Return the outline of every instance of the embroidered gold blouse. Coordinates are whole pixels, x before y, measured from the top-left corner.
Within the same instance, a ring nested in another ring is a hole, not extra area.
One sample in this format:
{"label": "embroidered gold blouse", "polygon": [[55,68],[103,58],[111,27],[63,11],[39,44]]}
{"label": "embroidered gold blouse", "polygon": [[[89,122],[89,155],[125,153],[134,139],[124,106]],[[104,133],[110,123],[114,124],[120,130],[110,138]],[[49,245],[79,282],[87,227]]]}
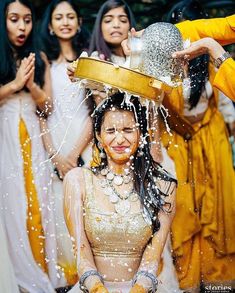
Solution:
{"label": "embroidered gold blouse", "polygon": [[98,208],[94,194],[94,188],[92,176],[93,176],[91,171],[87,169],[83,169],[85,182],[84,214],[84,225],[86,234],[91,246],[92,251],[94,256],[126,258],[127,257],[141,258],[144,250],[152,235],[152,228],[144,219],[141,211],[133,213],[129,212],[126,216],[122,216],[114,212],[105,212]]}

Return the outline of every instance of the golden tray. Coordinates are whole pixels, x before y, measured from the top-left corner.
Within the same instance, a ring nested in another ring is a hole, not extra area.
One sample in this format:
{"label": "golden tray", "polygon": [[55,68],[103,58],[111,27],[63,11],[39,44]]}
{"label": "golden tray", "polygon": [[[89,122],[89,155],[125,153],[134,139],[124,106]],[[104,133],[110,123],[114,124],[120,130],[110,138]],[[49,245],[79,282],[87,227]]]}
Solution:
{"label": "golden tray", "polygon": [[80,57],[78,61],[74,76],[80,79],[85,79],[101,83],[130,93],[136,95],[158,102],[160,101],[160,97],[163,92],[170,94],[172,90],[172,87],[163,82],[158,80],[151,76],[141,73],[137,71],[133,70],[105,61],[88,57]]}

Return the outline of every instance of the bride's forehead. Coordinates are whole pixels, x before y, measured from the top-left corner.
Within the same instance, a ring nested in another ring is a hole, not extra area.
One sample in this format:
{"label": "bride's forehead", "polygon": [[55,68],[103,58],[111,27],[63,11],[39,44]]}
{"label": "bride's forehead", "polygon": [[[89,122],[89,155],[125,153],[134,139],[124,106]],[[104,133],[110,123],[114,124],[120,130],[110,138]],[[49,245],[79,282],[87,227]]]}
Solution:
{"label": "bride's forehead", "polygon": [[105,125],[110,124],[118,125],[121,124],[127,124],[135,122],[135,120],[133,112],[129,111],[121,110],[113,110],[106,112],[104,118],[104,123]]}

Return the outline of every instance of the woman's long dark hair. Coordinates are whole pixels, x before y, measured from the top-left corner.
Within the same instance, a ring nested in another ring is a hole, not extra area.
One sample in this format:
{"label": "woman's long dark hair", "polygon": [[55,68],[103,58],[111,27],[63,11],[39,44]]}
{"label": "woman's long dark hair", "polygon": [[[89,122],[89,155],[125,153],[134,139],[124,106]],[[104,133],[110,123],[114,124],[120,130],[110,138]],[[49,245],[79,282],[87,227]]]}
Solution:
{"label": "woman's long dark hair", "polygon": [[[40,42],[42,50],[44,51],[50,61],[55,60],[59,57],[61,50],[60,46],[59,41],[56,35],[51,35],[49,30],[49,26],[51,23],[52,14],[58,4],[62,2],[66,2],[71,5],[71,6],[76,13],[79,21],[80,15],[79,9],[76,3],[76,1],[72,0],[52,0],[48,6],[42,19],[40,27]],[[88,31],[81,26],[79,31],[75,35],[72,39],[72,47],[77,56],[76,55],[76,59],[84,49],[88,50],[89,42],[89,35]],[[67,61],[72,61],[71,59]]]}
{"label": "woman's long dark hair", "polygon": [[31,2],[27,0],[16,0],[23,5],[29,8],[32,14],[32,30],[29,35],[24,45],[20,47],[13,46],[9,40],[6,25],[6,21],[7,9],[10,4],[17,1],[15,0],[1,0],[0,3],[0,56],[1,60],[0,65],[0,84],[4,85],[5,84],[15,79],[17,70],[16,65],[16,59],[21,60],[25,57],[28,57],[31,52],[35,53],[35,76],[34,80],[38,85],[43,86],[44,82],[44,75],[45,65],[41,58],[39,50],[37,48],[35,38],[35,15],[33,7]]}
{"label": "woman's long dark hair", "polygon": [[106,13],[112,9],[120,7],[123,7],[124,10],[127,15],[130,24],[130,28],[135,27],[135,22],[133,14],[130,8],[125,1],[121,0],[108,0],[101,6],[98,12],[93,30],[89,48],[89,56],[92,52],[96,51],[100,54],[104,54],[106,60],[110,60],[111,54],[112,53],[111,49],[105,41],[101,30],[101,25],[103,17]]}
{"label": "woman's long dark hair", "polygon": [[[189,101],[191,109],[196,106],[200,98],[202,93],[205,88],[205,84],[208,79],[209,75],[208,69],[209,61],[209,55],[206,54],[189,61],[189,75],[191,82],[191,91]],[[207,18],[208,16],[203,10],[199,2],[194,0],[186,0],[182,1],[173,6],[173,7],[167,16],[166,21],[174,24],[186,20],[193,20],[203,18]]]}
{"label": "woman's long dark hair", "polygon": [[[145,143],[142,143],[141,149],[142,155],[140,155],[140,148],[134,156],[134,187],[139,196],[143,209],[144,215],[147,215],[147,218],[151,220],[154,232],[158,231],[160,227],[160,223],[157,216],[159,211],[163,209],[163,205],[166,203],[164,198],[169,194],[168,192],[172,183],[175,185],[177,181],[173,178],[156,163],[153,160],[150,153],[149,144],[149,138],[147,126],[146,109],[145,107],[141,105],[138,98],[133,96],[132,96],[129,104],[125,100],[125,94],[119,92],[106,99],[100,107],[96,109],[93,115],[94,141],[98,149],[98,141],[96,135],[100,133],[102,124],[104,120],[104,116],[106,112],[110,111],[113,107],[118,110],[130,111],[133,112],[136,119],[136,123],[138,123],[141,134],[145,139]],[[158,178],[168,183],[168,191],[164,192],[157,188],[154,178]],[[97,172],[106,166],[107,166],[107,159],[101,161],[101,165],[93,169],[94,172]]]}

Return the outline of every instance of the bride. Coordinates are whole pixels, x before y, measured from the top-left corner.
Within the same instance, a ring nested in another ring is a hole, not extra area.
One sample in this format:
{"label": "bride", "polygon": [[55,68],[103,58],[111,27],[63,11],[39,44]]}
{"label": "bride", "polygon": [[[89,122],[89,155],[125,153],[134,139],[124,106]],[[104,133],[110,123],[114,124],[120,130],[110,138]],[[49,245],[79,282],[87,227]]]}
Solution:
{"label": "bride", "polygon": [[177,283],[174,275],[170,273],[161,280],[161,255],[168,235],[175,210],[175,198],[176,180],[156,163],[152,159],[149,149],[149,139],[146,116],[146,109],[142,106],[137,98],[132,96],[130,100],[126,99],[124,93],[117,93],[105,100],[96,110],[93,116],[94,121],[95,143],[100,153],[100,161],[97,167],[89,169],[85,168],[77,168],[72,170],[66,175],[64,183],[64,192],[65,202],[64,209],[67,225],[75,247],[79,277],[79,281],[70,292],[89,292],[93,293],[110,292],[155,292],[158,286],[158,292],[176,292]]}

